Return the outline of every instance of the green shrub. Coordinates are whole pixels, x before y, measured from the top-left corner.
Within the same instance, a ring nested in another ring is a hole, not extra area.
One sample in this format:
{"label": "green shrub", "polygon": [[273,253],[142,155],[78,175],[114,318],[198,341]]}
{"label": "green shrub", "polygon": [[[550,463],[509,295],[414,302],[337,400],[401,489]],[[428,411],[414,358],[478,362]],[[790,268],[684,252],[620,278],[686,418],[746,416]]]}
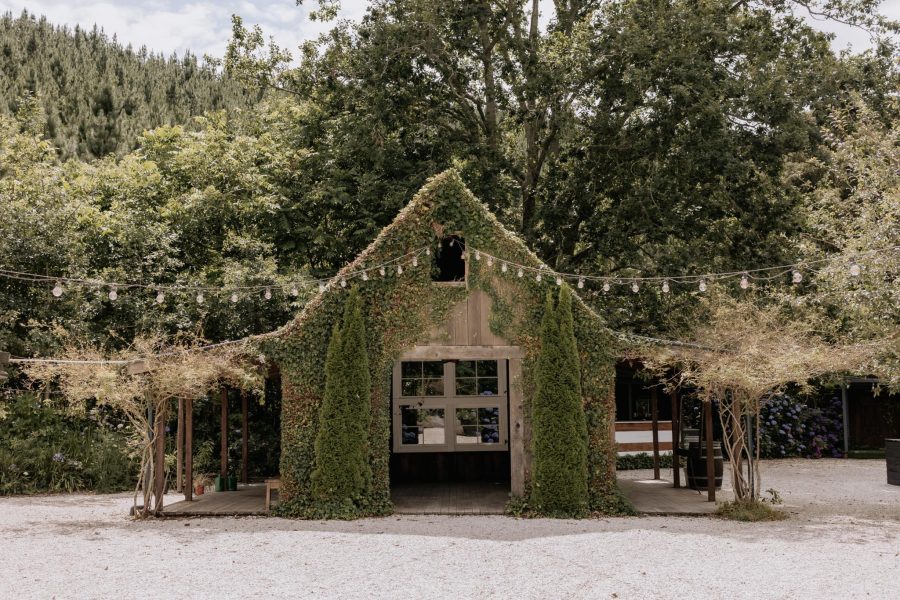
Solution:
{"label": "green shrub", "polygon": [[137,463],[129,448],[126,436],[127,426],[108,412],[95,408],[82,415],[73,415],[46,404],[33,394],[18,394],[6,404],[6,417],[0,420],[0,495],[84,491],[110,492],[131,489],[136,478]]}
{"label": "green shrub", "polygon": [[[618,455],[616,459],[616,469],[621,471],[628,470],[649,469],[653,469],[653,458],[651,454],[647,453],[637,453],[639,454]],[[664,454],[660,454],[660,468],[671,469],[673,465],[673,460],[671,452]]]}
{"label": "green shrub", "polygon": [[718,505],[716,515],[722,518],[732,520],[746,522],[773,521],[783,520],[788,518],[788,514],[773,507],[771,503],[758,500],[726,502]]}
{"label": "green shrub", "polygon": [[560,289],[558,306],[554,307],[552,294],[548,292],[541,329],[541,345],[538,357],[536,382],[537,386],[533,407],[533,434],[534,464],[530,504],[536,512],[549,516],[574,517],[586,515],[588,508],[587,428],[580,387],[580,366],[572,319],[571,296],[567,286]]}

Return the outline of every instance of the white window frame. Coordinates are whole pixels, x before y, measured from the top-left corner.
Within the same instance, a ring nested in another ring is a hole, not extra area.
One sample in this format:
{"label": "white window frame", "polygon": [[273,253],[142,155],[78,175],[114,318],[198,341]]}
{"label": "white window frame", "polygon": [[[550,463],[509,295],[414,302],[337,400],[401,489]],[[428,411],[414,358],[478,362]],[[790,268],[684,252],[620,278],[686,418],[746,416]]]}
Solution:
{"label": "white window frame", "polygon": [[[497,364],[498,394],[491,396],[457,396],[455,387],[456,379],[456,359],[407,360],[399,360],[395,362],[393,373],[392,415],[393,451],[397,453],[509,451],[507,360],[502,358],[477,359],[481,360],[495,360]],[[402,433],[401,406],[413,406],[424,409],[444,409],[445,444],[402,444]],[[499,443],[457,444],[456,439],[457,420],[456,408],[499,408]],[[444,396],[402,396],[401,362],[426,362],[430,360],[441,360],[444,364]]]}

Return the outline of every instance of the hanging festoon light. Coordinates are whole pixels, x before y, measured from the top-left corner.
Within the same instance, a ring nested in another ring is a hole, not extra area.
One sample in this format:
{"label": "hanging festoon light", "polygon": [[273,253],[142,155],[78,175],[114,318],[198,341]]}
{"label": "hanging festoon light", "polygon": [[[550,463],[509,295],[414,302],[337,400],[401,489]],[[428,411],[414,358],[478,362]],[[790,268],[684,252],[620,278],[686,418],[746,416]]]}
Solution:
{"label": "hanging festoon light", "polygon": [[272,297],[272,292],[270,288],[266,288],[264,293],[264,297],[266,300],[270,300]]}
{"label": "hanging festoon light", "polygon": [[318,286],[319,291],[320,293],[324,293],[326,291],[326,287],[324,283],[320,282]]}
{"label": "hanging festoon light", "polygon": [[542,274],[539,272],[538,271],[535,278],[537,282],[541,282],[542,278]]}
{"label": "hanging festoon light", "polygon": [[743,274],[741,277],[740,284],[740,288],[744,290],[748,289],[749,285],[750,285],[749,278],[747,274]]}
{"label": "hanging festoon light", "polygon": [[369,277],[367,271],[363,271],[361,277],[363,281],[368,281],[369,279]]}
{"label": "hanging festoon light", "polygon": [[517,272],[517,277],[522,278],[524,274],[524,272],[522,268],[520,267]]}
{"label": "hanging festoon light", "polygon": [[342,278],[340,281],[340,285],[342,288],[346,288],[347,284],[347,282],[345,278]]}
{"label": "hanging festoon light", "polygon": [[669,293],[670,291],[670,286],[668,280],[663,280],[661,289],[663,293]]}
{"label": "hanging festoon light", "polygon": [[854,260],[850,263],[849,272],[852,277],[858,277],[861,273],[861,268],[859,264]]}
{"label": "hanging festoon light", "polygon": [[487,264],[489,267],[493,266],[493,263],[494,261],[492,256],[488,256],[487,263]]}
{"label": "hanging festoon light", "polygon": [[402,264],[398,264],[397,267],[397,274],[400,275],[403,273],[403,269]]}
{"label": "hanging festoon light", "polygon": [[203,304],[205,300],[205,295],[201,292],[199,292],[196,297],[196,302],[199,304]]}
{"label": "hanging festoon light", "polygon": [[235,292],[234,292],[230,295],[230,299],[231,303],[235,304],[238,302],[239,298],[237,293]]}
{"label": "hanging festoon light", "polygon": [[507,273],[508,269],[508,266],[506,262],[502,262],[501,265],[501,272],[503,273]]}
{"label": "hanging festoon light", "polygon": [[418,265],[418,257],[416,256],[414,256],[412,260],[412,265],[413,267],[417,267]]}
{"label": "hanging festoon light", "polygon": [[704,292],[707,291],[707,283],[705,279],[701,279],[698,284],[698,288],[700,292]]}
{"label": "hanging festoon light", "polygon": [[560,286],[562,283],[562,279],[558,274],[555,279],[556,285]]}
{"label": "hanging festoon light", "polygon": [[476,251],[475,254],[475,259],[476,261],[480,261],[481,257],[481,255],[479,251]]}
{"label": "hanging festoon light", "polygon": [[379,272],[382,277],[384,277],[386,274],[386,270],[384,266],[382,266],[379,268]]}
{"label": "hanging festoon light", "polygon": [[584,278],[579,278],[577,283],[577,287],[580,289],[583,289],[585,284]]}
{"label": "hanging festoon light", "polygon": [[297,285],[295,284],[296,285],[292,285],[290,292],[291,296],[296,297],[300,296],[299,295],[299,291]]}
{"label": "hanging festoon light", "polygon": [[796,284],[801,282],[803,278],[802,274],[798,269],[794,269],[792,272],[792,282]]}
{"label": "hanging festoon light", "polygon": [[108,293],[108,297],[110,301],[115,301],[118,299],[118,295],[117,286],[113,285]]}
{"label": "hanging festoon light", "polygon": [[157,294],[155,299],[156,303],[162,305],[165,301],[165,295],[163,291],[159,290]]}
{"label": "hanging festoon light", "polygon": [[425,252],[426,256],[430,256],[431,252],[430,247],[426,247],[425,250]]}
{"label": "hanging festoon light", "polygon": [[610,283],[607,281],[603,283],[602,290],[604,292],[609,292],[611,288]]}
{"label": "hanging festoon light", "polygon": [[63,294],[63,287],[61,283],[57,281],[52,289],[52,295],[57,298],[61,297]]}
{"label": "hanging festoon light", "polygon": [[636,293],[639,292],[639,285],[635,280],[632,284],[631,288],[632,292]]}

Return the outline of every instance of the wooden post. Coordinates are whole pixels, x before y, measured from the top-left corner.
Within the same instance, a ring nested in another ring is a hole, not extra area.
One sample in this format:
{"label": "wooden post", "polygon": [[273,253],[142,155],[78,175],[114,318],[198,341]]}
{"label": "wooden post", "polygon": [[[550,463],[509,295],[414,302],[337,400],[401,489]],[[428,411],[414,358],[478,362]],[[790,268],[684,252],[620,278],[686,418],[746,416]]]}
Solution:
{"label": "wooden post", "polygon": [[659,434],[658,409],[658,398],[657,387],[651,388],[651,406],[652,428],[653,458],[654,480],[659,480],[660,476]]}
{"label": "wooden post", "polygon": [[154,506],[153,511],[157,514],[162,511],[163,505],[163,497],[165,489],[165,424],[166,416],[164,407],[160,407],[158,414],[155,414],[154,439],[154,448],[155,452],[154,461]]}
{"label": "wooden post", "polygon": [[227,421],[228,417],[228,392],[227,388],[223,387],[220,392],[221,410],[221,439],[220,462],[220,475],[224,480],[228,475],[228,425]]}
{"label": "wooden post", "polygon": [[841,385],[842,416],[843,438],[844,459],[849,457],[849,410],[847,388],[847,384],[845,380]]}
{"label": "wooden post", "polygon": [[185,439],[184,444],[185,466],[185,486],[184,490],[185,496],[185,500],[192,501],[193,491],[193,468],[192,445],[192,437],[193,433],[192,420],[193,412],[191,399],[185,400]]}
{"label": "wooden post", "polygon": [[184,432],[183,428],[184,410],[184,400],[179,397],[177,408],[176,448],[176,492],[183,492],[183,487],[184,483],[183,476],[183,452]]}
{"label": "wooden post", "polygon": [[670,395],[671,400],[672,422],[672,440],[673,488],[680,488],[680,456],[677,451],[680,447],[680,425],[681,421],[680,408],[680,402],[677,391],[673,390]]}
{"label": "wooden post", "polygon": [[715,469],[713,445],[713,432],[712,405],[711,401],[704,402],[705,420],[706,454],[708,501],[715,502]]}
{"label": "wooden post", "polygon": [[249,453],[248,442],[248,396],[246,392],[241,392],[242,406],[242,470],[241,477],[243,485],[249,483],[248,474],[248,457]]}

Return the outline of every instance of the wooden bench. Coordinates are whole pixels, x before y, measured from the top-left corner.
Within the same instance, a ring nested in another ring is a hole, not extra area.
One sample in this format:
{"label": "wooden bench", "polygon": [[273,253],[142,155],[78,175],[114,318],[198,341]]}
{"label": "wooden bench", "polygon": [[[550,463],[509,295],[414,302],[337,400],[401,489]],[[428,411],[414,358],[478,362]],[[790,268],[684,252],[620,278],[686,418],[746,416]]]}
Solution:
{"label": "wooden bench", "polygon": [[[280,490],[281,485],[280,477],[275,478],[265,479],[266,490],[265,497],[265,511],[267,514],[270,510],[271,500],[271,494],[272,490]],[[280,497],[280,491],[279,492]]]}

